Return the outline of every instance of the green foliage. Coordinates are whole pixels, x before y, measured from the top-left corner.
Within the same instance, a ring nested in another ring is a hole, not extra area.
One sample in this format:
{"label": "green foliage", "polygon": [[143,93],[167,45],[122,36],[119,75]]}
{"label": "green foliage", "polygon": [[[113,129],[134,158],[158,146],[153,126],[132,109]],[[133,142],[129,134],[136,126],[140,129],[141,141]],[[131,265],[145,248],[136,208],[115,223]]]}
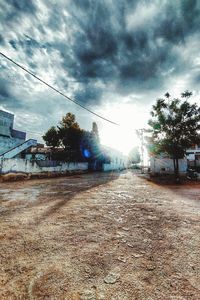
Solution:
{"label": "green foliage", "polygon": [[[71,113],[67,113],[62,119],[57,128],[52,127],[47,131],[43,137],[47,145],[53,147],[53,148],[61,146],[63,147],[63,151],[52,151],[52,159],[64,161],[82,161],[86,160],[91,161],[99,156],[100,151],[99,140],[98,128],[96,123],[93,123],[93,127],[91,132],[87,131],[81,129],[79,125],[76,121],[75,115]],[[89,155],[88,158],[84,157],[84,150],[88,151]]]}
{"label": "green foliage", "polygon": [[158,99],[155,105],[153,105],[153,109],[151,113],[152,117],[149,121],[153,133],[150,139],[150,152],[156,154],[164,152],[169,154],[174,160],[178,160],[179,158],[183,158],[186,150],[187,149],[200,141],[199,135],[200,127],[200,109],[195,102],[195,104],[189,104],[188,99],[193,93],[187,91],[182,93],[182,97],[188,100],[181,101],[180,99],[173,99],[169,100],[170,95],[165,93],[166,99]]}
{"label": "green foliage", "polygon": [[192,96],[192,92],[189,92],[187,89],[185,92],[181,93],[181,97],[184,98],[188,98]]}
{"label": "green foliage", "polygon": [[66,149],[64,150],[72,150],[70,151],[78,150],[79,148],[82,132],[82,131],[79,126],[75,119],[75,115],[71,113],[67,113],[62,119],[61,123],[60,121],[60,126],[58,126],[58,132],[60,140],[61,145]]}
{"label": "green foliage", "polygon": [[167,92],[165,95],[166,98],[170,98],[170,94]]}
{"label": "green foliage", "polygon": [[53,125],[44,135],[43,138],[46,143],[47,146],[50,146],[54,148],[59,146],[60,145],[60,141],[59,134],[57,130]]}
{"label": "green foliage", "polygon": [[66,129],[71,128],[75,129],[80,130],[79,124],[77,123],[75,119],[75,115],[71,113],[67,113],[62,119],[62,121],[60,123],[60,127],[57,128],[59,128]]}

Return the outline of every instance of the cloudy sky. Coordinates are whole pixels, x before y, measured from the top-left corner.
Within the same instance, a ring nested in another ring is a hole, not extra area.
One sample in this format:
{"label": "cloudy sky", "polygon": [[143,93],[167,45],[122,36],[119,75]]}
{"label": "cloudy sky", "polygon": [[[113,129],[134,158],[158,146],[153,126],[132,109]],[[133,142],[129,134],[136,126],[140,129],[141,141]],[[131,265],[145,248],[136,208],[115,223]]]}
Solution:
{"label": "cloudy sky", "polygon": [[[109,119],[122,124],[122,129],[117,129],[73,104],[46,87],[4,58],[0,56],[0,108],[16,114],[16,128],[29,131],[28,136],[40,139],[39,135],[31,132],[42,133],[51,126],[57,124],[61,117],[69,111],[75,113],[78,121],[83,128],[90,129],[93,121],[97,122],[103,142],[113,144],[112,135],[118,138],[120,145],[127,142],[120,139],[127,127],[132,130],[146,126],[151,106],[156,99],[168,91],[174,96],[187,89],[193,91],[196,101],[200,95],[200,1],[196,0],[50,0],[0,0],[0,45],[1,51],[80,103]],[[129,139],[133,136],[131,131]]]}

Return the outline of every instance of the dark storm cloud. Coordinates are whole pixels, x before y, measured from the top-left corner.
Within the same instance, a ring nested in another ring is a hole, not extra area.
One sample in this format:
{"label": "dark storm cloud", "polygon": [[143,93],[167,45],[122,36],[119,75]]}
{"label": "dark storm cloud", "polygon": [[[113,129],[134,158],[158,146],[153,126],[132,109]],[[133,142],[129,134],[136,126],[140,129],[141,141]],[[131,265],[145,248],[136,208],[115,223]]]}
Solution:
{"label": "dark storm cloud", "polygon": [[[36,73],[47,74],[52,67],[55,74],[59,73],[59,77],[54,80],[63,87],[70,88],[67,77],[81,83],[74,86],[72,96],[82,103],[92,105],[100,103],[107,89],[112,89],[113,93],[119,93],[125,95],[129,95],[134,92],[140,93],[141,89],[147,92],[151,90],[160,90],[166,83],[170,76],[180,75],[188,69],[188,61],[183,56],[182,49],[188,46],[188,38],[198,34],[200,27],[200,0],[177,0],[149,1],[123,0],[119,1],[109,0],[103,0],[99,1],[89,0],[50,1],[46,1],[4,0],[1,5],[2,9],[1,14],[5,25],[0,37],[0,43],[23,57],[25,64]],[[9,99],[7,92],[10,87],[4,83],[4,98]],[[45,53],[45,59],[38,60]],[[2,33],[7,29],[7,36]],[[56,63],[52,60],[57,57]]]}
{"label": "dark storm cloud", "polygon": [[7,3],[15,9],[15,11],[19,11],[27,13],[35,13],[35,8],[34,1],[30,0],[29,1],[25,0],[7,0]]}
{"label": "dark storm cloud", "polygon": [[75,58],[78,62],[78,73],[76,69],[77,79],[88,78],[94,78],[107,79],[118,78],[123,85],[125,80],[132,80],[132,82],[140,80],[146,81],[150,78],[157,76],[157,71],[163,64],[164,68],[168,59],[171,66],[170,58],[171,50],[166,40],[163,46],[158,46],[155,41],[153,47],[150,43],[153,38],[153,30],[148,30],[144,27],[139,29],[130,31],[125,26],[125,16],[124,12],[126,8],[125,4],[120,11],[119,7],[115,10],[117,18],[113,18],[113,6],[108,6],[106,1],[102,1],[95,5],[91,6],[92,1],[87,1],[83,3],[80,1],[75,1],[76,6],[81,10],[81,14],[84,18],[76,17],[83,31],[79,32],[75,36],[74,44],[72,45]]}
{"label": "dark storm cloud", "polygon": [[12,83],[8,82],[8,80],[1,78],[0,79],[0,104],[4,105],[8,109],[18,109],[23,107],[23,104],[24,106],[22,99],[21,101],[12,93],[12,89],[13,89]]}
{"label": "dark storm cloud", "polygon": [[[6,22],[11,22],[16,19],[23,16],[23,14],[30,14],[28,15],[35,14],[36,12],[36,7],[34,3],[34,1],[30,0],[29,1],[25,0],[8,0],[6,1],[1,1],[0,6],[0,14],[1,20],[3,20]],[[8,24],[7,24],[8,26],[10,25]]]}
{"label": "dark storm cloud", "polygon": [[9,40],[10,45],[16,50],[18,50],[23,49],[23,50],[29,58],[33,55],[34,51],[39,48],[44,48],[48,47],[50,50],[50,45],[48,44],[39,43],[34,39],[30,37],[27,35],[26,35],[22,38],[24,39],[13,40]]}
{"label": "dark storm cloud", "polygon": [[0,81],[0,97],[7,99],[11,96],[10,91],[8,90],[10,90],[6,80],[2,79]]}
{"label": "dark storm cloud", "polygon": [[[133,90],[140,88],[152,89],[162,85],[165,79],[161,74],[173,67],[180,72],[180,64],[184,70],[185,64],[181,60],[179,54],[174,50],[174,46],[185,43],[186,37],[199,29],[199,2],[191,0],[188,7],[188,1],[164,1],[160,2],[163,9],[159,11],[147,22],[137,28],[128,28],[125,20],[129,9],[137,8],[137,1],[123,1],[119,3],[108,1],[102,1],[97,3],[93,1],[73,1],[70,11],[76,22],[81,29],[74,33],[74,41],[72,45],[72,49],[74,54],[75,66],[72,62],[72,69],[68,59],[63,63],[68,67],[72,75],[80,80],[87,79],[100,79],[104,81],[117,80],[118,91],[122,89],[123,93],[129,93]],[[146,9],[148,14],[148,1],[140,1],[140,7]],[[155,5],[159,3],[159,1],[155,1]],[[67,54],[63,55],[67,58]]]}
{"label": "dark storm cloud", "polygon": [[200,14],[200,2],[197,0],[190,0],[192,1],[184,0],[173,1],[168,1],[165,7],[164,15],[161,17],[157,27],[155,28],[154,37],[163,37],[167,41],[173,44],[184,43],[186,37],[195,31],[199,30]]}
{"label": "dark storm cloud", "polygon": [[100,100],[103,92],[102,88],[95,87],[93,84],[88,84],[83,87],[75,91],[74,96],[75,99],[82,104],[84,104],[86,101],[87,98],[87,103],[91,105],[96,105]]}
{"label": "dark storm cloud", "polygon": [[0,34],[0,45],[4,45],[4,39],[2,34]]}

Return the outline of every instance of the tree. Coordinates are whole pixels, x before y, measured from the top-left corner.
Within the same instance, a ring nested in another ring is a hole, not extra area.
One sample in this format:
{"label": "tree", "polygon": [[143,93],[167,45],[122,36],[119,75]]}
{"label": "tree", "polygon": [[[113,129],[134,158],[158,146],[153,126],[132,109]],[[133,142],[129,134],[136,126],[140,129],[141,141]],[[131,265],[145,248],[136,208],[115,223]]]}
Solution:
{"label": "tree", "polygon": [[61,128],[65,128],[65,129],[69,128],[80,129],[79,124],[76,122],[75,115],[71,113],[67,113],[63,118],[62,116],[62,121],[60,122]]}
{"label": "tree", "polygon": [[78,161],[83,159],[88,161],[92,161],[99,158],[100,153],[98,129],[97,125],[94,121],[91,133],[87,131],[81,129],[79,125],[76,121],[75,115],[71,113],[67,113],[62,119],[57,127],[58,128],[52,127],[44,134],[43,138],[48,146],[52,146],[54,148],[59,146],[63,146],[63,151],[53,151],[52,156],[55,160],[70,161]]}
{"label": "tree", "polygon": [[50,146],[54,148],[59,146],[60,144],[60,140],[59,135],[57,129],[53,126],[44,134],[43,138],[46,143],[47,146]]}
{"label": "tree", "polygon": [[75,119],[75,115],[71,113],[67,113],[62,119],[61,123],[60,121],[60,126],[58,126],[58,132],[60,139],[61,144],[64,146],[65,150],[78,151],[80,146],[80,142],[82,134],[82,131],[79,126]]}
{"label": "tree", "polygon": [[183,98],[187,98],[188,99],[192,96],[192,92],[189,92],[187,89],[185,92],[181,93],[181,97]]}
{"label": "tree", "polygon": [[165,96],[168,100],[170,98],[170,94],[167,92],[165,95]]}
{"label": "tree", "polygon": [[200,129],[200,109],[195,102],[195,104],[191,104],[188,102],[188,98],[193,94],[187,91],[182,93],[182,97],[187,99],[183,102],[179,99],[169,99],[170,96],[169,93],[165,94],[166,99],[158,99],[151,112],[152,118],[148,121],[152,129],[151,144],[150,148],[151,152],[155,154],[159,154],[164,152],[168,154],[173,160],[174,164],[174,173],[177,179],[179,176],[179,167],[178,160],[184,157],[187,149],[200,141],[200,137],[199,133]]}

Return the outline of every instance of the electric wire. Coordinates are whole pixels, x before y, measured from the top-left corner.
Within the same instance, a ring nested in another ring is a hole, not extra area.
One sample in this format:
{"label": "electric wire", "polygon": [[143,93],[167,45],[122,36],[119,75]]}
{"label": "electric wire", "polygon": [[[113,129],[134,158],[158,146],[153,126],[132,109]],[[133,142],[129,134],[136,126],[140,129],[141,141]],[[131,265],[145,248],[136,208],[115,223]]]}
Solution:
{"label": "electric wire", "polygon": [[20,68],[27,73],[38,80],[42,83],[50,88],[59,94],[64,97],[68,100],[74,103],[92,114],[103,120],[115,125],[120,126],[120,124],[106,118],[98,114],[86,107],[79,103],[78,101],[74,100],[68,96],[51,85],[47,82],[42,79],[27,69],[20,64],[15,61],[6,55],[4,53],[0,52],[1,55],[9,61],[16,65],[16,66]]}

